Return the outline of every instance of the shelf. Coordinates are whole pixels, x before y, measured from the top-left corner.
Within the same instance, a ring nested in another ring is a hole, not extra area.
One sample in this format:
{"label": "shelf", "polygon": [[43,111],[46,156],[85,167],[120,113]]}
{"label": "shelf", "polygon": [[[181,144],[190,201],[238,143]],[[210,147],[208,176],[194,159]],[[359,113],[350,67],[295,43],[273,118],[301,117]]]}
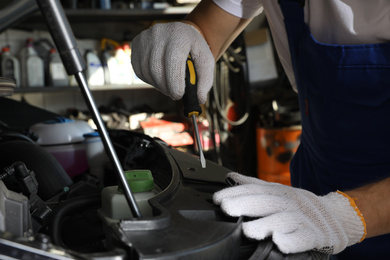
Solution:
{"label": "shelf", "polygon": [[[143,30],[151,26],[155,21],[166,20],[182,20],[194,7],[194,5],[169,7],[165,9],[114,9],[110,10],[92,9],[85,9],[65,10],[65,12],[76,38],[84,39],[88,38],[92,39],[109,38],[118,41],[130,41],[139,33]],[[14,26],[15,29],[30,30],[48,30],[42,16],[39,11]]]}
{"label": "shelf", "polygon": [[[192,10],[195,6],[191,5],[190,6],[174,7],[169,7],[165,9],[113,9],[109,10],[95,9],[69,9],[65,10],[66,15],[70,23],[75,22],[81,22],[85,23],[94,22],[124,22],[144,20],[161,20],[159,19],[170,20],[181,19]],[[26,25],[26,26],[30,23],[43,23],[44,20],[39,11],[22,21],[21,26]]]}
{"label": "shelf", "polygon": [[[54,87],[49,86],[45,87],[21,87],[15,88],[14,93],[42,93],[59,92],[63,92],[80,91],[79,87],[75,86],[58,86]],[[153,87],[147,84],[134,84],[132,85],[110,85],[94,86],[90,87],[91,92],[92,91],[103,91],[124,90],[130,90],[149,89],[153,89]]]}

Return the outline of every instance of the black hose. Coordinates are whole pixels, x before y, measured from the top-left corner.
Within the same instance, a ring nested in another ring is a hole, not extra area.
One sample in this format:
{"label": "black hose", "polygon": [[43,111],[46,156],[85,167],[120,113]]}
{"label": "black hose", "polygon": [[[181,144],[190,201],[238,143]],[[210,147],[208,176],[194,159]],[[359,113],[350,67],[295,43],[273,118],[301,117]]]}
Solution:
{"label": "black hose", "polygon": [[64,187],[72,186],[73,182],[56,158],[51,154],[38,145],[28,141],[22,140],[12,140],[8,141],[0,142],[0,170],[12,164],[17,161],[23,162],[29,170],[33,171],[39,184],[38,191],[38,196],[45,200],[49,199],[63,191]]}
{"label": "black hose", "polygon": [[65,217],[70,215],[80,210],[85,209],[89,207],[101,204],[101,198],[100,194],[91,195],[73,198],[57,206],[53,212],[51,222],[49,228],[49,234],[54,244],[67,248],[67,246],[63,243],[61,235],[61,231],[62,223]]}

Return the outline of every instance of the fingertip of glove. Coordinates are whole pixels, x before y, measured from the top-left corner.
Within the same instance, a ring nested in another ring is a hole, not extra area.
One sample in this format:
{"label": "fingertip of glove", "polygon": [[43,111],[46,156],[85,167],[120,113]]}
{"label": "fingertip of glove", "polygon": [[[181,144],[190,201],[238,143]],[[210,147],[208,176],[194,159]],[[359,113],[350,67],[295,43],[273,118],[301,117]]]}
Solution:
{"label": "fingertip of glove", "polygon": [[214,193],[212,198],[214,203],[217,205],[221,205],[223,200],[227,198],[228,196],[229,198],[229,188],[224,188],[226,189],[223,189]]}
{"label": "fingertip of glove", "polygon": [[173,91],[168,95],[174,100],[181,100],[184,94],[183,92],[182,94],[180,90],[176,90],[178,91]]}
{"label": "fingertip of glove", "polygon": [[239,211],[241,211],[237,205],[234,201],[234,199],[222,199],[220,203],[220,206],[223,212],[228,215],[232,217],[239,217],[243,214]]}
{"label": "fingertip of glove", "polygon": [[221,200],[218,195],[218,192],[217,192],[213,195],[212,199],[214,204],[219,205],[220,205]]}
{"label": "fingertip of glove", "polygon": [[202,94],[198,94],[198,100],[199,104],[203,105],[204,104],[206,103],[207,97],[207,93],[205,96],[202,92]]}
{"label": "fingertip of glove", "polygon": [[251,220],[250,222],[247,222],[243,223],[242,227],[243,233],[247,238],[255,240],[262,240],[272,235],[272,233],[268,232],[261,232],[265,230],[262,230],[258,225],[254,225]]}
{"label": "fingertip of glove", "polygon": [[236,212],[237,208],[235,205],[235,198],[227,197],[227,190],[229,189],[224,189],[213,194],[213,202],[217,205],[219,205],[222,211],[226,214],[230,216],[236,217],[239,216]]}

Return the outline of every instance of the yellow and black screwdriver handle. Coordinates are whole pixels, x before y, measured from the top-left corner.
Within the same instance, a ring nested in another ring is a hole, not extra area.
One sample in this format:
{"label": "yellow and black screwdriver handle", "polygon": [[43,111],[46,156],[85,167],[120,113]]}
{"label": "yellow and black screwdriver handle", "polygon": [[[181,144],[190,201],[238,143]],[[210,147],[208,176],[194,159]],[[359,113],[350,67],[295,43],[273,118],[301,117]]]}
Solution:
{"label": "yellow and black screwdriver handle", "polygon": [[186,83],[185,89],[185,93],[182,99],[184,106],[184,115],[187,117],[191,118],[193,116],[191,115],[199,116],[202,112],[202,108],[200,107],[197,95],[197,84],[198,82],[197,75],[194,64],[192,59],[191,54],[189,54],[186,63],[186,70],[185,85]]}

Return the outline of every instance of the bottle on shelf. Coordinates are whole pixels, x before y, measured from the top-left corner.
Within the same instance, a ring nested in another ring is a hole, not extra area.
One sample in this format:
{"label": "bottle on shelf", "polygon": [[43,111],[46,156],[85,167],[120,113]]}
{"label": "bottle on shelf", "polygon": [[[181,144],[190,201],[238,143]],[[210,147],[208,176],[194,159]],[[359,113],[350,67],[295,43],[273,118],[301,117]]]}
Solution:
{"label": "bottle on shelf", "polygon": [[[133,79],[132,74],[132,69],[130,57],[128,53],[126,53],[124,48],[120,46],[117,46],[115,50],[115,59],[117,64],[116,69],[111,69],[110,76],[111,74],[111,84],[125,85],[129,85],[132,84]],[[108,67],[110,70],[110,65],[108,63],[109,67]],[[112,74],[115,73],[114,75]]]}
{"label": "bottle on shelf", "polygon": [[49,68],[49,78],[48,76],[50,86],[68,86],[69,84],[69,78],[66,71],[64,67],[61,59],[56,49],[52,48],[50,51]]}
{"label": "bottle on shelf", "polygon": [[7,78],[9,78],[15,80],[16,86],[20,88],[20,65],[18,59],[11,54],[10,51],[10,47],[4,47],[2,48],[1,61],[1,76]]}
{"label": "bottle on shelf", "polygon": [[95,53],[95,52],[91,50],[87,50],[85,55],[85,59],[87,64],[86,74],[87,80],[90,86],[101,86],[105,84],[104,72],[102,64],[99,58]]}
{"label": "bottle on shelf", "polygon": [[29,38],[26,42],[26,46],[22,50],[20,54],[21,70],[21,85],[28,87],[44,87],[44,63],[42,59],[38,56],[33,44],[33,39]]}

